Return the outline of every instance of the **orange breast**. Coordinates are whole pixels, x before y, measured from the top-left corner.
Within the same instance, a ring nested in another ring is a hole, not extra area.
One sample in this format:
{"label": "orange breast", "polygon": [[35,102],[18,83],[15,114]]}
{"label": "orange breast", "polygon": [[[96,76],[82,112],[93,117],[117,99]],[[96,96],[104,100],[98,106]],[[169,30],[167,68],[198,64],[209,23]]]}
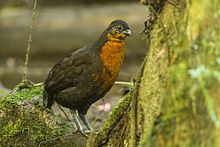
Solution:
{"label": "orange breast", "polygon": [[102,48],[101,54],[100,57],[104,65],[104,67],[101,75],[97,75],[94,77],[105,85],[110,85],[114,83],[118,75],[120,67],[123,61],[124,57],[124,52],[125,42],[123,41],[118,42],[110,40],[109,42],[108,40]]}

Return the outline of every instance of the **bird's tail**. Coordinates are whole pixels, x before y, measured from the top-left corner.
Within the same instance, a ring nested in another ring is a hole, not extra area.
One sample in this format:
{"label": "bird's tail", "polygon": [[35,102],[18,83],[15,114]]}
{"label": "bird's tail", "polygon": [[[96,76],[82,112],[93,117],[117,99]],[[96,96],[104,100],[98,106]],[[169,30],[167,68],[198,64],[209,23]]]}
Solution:
{"label": "bird's tail", "polygon": [[50,96],[48,92],[44,89],[43,94],[43,103],[44,107],[49,108],[49,110],[52,106],[54,102],[52,96]]}

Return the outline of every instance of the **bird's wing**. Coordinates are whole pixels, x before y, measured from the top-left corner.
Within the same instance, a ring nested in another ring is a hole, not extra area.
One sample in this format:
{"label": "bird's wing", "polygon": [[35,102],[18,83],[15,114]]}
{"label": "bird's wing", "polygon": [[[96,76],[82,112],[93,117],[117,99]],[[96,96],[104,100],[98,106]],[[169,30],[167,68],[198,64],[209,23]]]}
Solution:
{"label": "bird's wing", "polygon": [[74,56],[72,55],[71,57],[65,58],[57,63],[58,64],[55,64],[51,71],[49,73],[46,80],[45,81],[45,90],[49,92],[54,94],[58,92],[67,88],[76,86],[79,81],[79,79],[83,78],[81,75],[84,69],[85,70],[86,70],[83,65],[84,64],[86,63],[86,58],[83,58],[79,56]]}

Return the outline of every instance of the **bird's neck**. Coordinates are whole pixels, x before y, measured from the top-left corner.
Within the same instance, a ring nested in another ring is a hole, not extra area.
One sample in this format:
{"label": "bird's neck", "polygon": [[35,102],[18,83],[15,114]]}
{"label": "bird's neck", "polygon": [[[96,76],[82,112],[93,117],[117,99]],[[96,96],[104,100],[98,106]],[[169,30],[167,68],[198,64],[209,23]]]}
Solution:
{"label": "bird's neck", "polygon": [[120,68],[121,63],[122,64],[124,57],[124,51],[125,43],[122,39],[122,41],[114,40],[107,40],[104,44],[102,48],[101,47],[101,52],[100,56],[106,69],[113,75],[111,76],[117,76]]}

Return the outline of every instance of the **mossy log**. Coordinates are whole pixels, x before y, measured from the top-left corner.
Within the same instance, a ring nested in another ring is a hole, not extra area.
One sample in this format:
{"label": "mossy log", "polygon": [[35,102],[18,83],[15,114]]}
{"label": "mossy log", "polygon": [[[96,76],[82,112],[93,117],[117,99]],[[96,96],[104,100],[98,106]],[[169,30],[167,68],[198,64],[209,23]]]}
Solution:
{"label": "mossy log", "polygon": [[61,146],[69,146],[67,145],[76,146],[82,146],[82,147],[86,145],[87,137],[80,133],[75,130],[74,124],[64,122],[55,116],[50,110],[46,109],[42,106],[42,86],[38,86],[30,85],[23,87],[19,84],[18,88],[9,94],[0,101],[0,144],[4,146],[54,146],[52,145]]}

